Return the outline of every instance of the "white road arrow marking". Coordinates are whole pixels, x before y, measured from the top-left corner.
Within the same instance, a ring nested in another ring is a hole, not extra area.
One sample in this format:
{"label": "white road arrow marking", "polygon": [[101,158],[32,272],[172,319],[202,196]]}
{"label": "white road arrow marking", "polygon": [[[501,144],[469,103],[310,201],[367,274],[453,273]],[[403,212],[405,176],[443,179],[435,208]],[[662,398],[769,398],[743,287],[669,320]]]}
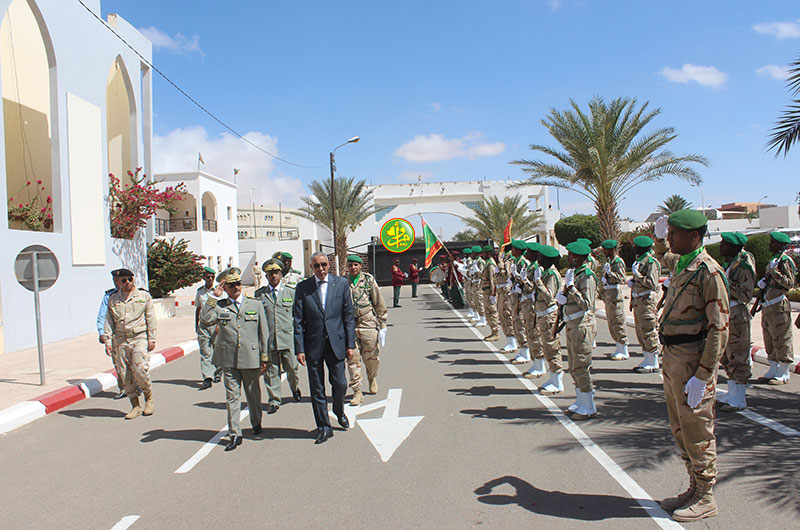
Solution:
{"label": "white road arrow marking", "polygon": [[[384,413],[382,418],[370,419],[360,419],[358,423],[379,454],[383,462],[387,462],[396,450],[409,435],[424,416],[399,417],[399,411],[402,393],[402,389],[390,389],[384,404]],[[362,408],[373,410],[377,408],[372,404]],[[355,416],[368,410],[355,410]]]}

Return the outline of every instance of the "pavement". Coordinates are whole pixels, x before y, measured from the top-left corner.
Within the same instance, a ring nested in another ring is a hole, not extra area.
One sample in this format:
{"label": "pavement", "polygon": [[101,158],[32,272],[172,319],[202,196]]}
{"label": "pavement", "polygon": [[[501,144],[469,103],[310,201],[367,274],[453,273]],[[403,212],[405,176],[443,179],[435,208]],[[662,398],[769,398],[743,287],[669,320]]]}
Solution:
{"label": "pavement", "polygon": [[[131,421],[122,419],[130,404],[104,393],[71,404],[0,437],[0,467],[3,471],[2,526],[10,528],[204,528],[208,527],[355,528],[519,528],[523,527],[678,528],[654,502],[686,487],[686,477],[667,423],[660,374],[635,374],[631,369],[642,360],[639,354],[619,363],[604,358],[614,347],[604,326],[599,324],[598,347],[592,364],[599,414],[594,420],[576,423],[560,412],[574,400],[572,380],[565,375],[565,393],[552,397],[538,396],[535,387],[544,381],[520,377],[527,366],[511,365],[497,349],[505,342],[486,343],[479,338],[489,330],[472,328],[427,285],[416,300],[401,298],[402,309],[390,309],[387,345],[381,354],[380,390],[359,407],[347,407],[352,426],[347,432],[336,427],[334,438],[317,447],[305,373],[301,377],[302,403],[295,403],[284,384],[284,402],[276,415],[264,415],[262,436],[254,436],[244,418],[245,443],[234,452],[223,452],[226,429],[224,391],[221,384],[200,392],[197,355],[180,356],[153,372],[156,414]],[[757,386],[748,391],[749,413],[720,414],[717,421],[719,481],[715,489],[721,515],[693,526],[727,530],[758,520],[758,527],[795,528],[800,512],[797,484],[800,425],[800,377],[781,387]],[[754,377],[767,370],[755,365]]]}

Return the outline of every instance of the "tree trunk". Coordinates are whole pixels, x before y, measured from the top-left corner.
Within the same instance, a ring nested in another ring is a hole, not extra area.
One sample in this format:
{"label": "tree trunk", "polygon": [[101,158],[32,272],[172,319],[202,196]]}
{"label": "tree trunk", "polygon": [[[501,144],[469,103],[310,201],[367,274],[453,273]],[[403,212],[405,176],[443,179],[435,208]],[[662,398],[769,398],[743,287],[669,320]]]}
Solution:
{"label": "tree trunk", "polygon": [[596,209],[601,237],[604,239],[618,239],[620,233],[619,220],[619,214],[616,201],[612,198],[602,203],[596,203]]}
{"label": "tree trunk", "polygon": [[336,265],[338,270],[332,271],[335,274],[345,276],[347,253],[347,240],[346,236],[340,235],[336,239],[335,243]]}

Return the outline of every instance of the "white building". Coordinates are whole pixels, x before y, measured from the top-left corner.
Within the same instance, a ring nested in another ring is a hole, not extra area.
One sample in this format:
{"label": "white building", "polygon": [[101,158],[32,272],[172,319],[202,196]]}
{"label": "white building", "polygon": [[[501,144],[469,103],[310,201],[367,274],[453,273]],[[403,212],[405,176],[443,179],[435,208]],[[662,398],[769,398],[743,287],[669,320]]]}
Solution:
{"label": "white building", "polygon": [[220,272],[229,266],[239,266],[239,253],[237,236],[236,201],[237,186],[232,182],[201,171],[184,173],[156,174],[155,179],[160,190],[183,183],[188,192],[184,194],[183,200],[175,205],[176,212],[174,214],[161,210],[157,213],[155,221],[155,237],[185,239],[191,251],[204,257],[204,264]]}
{"label": "white building", "polygon": [[[112,285],[110,271],[123,266],[133,270],[141,287],[147,285],[145,237],[141,230],[135,240],[113,239],[110,235],[108,205],[109,172],[119,175],[141,166],[146,174],[151,175],[152,99],[152,77],[150,68],[100,21],[100,0],[83,0],[88,10],[78,2],[59,0],[0,0],[0,63],[3,140],[0,144],[0,159],[5,186],[0,186],[0,239],[3,249],[0,265],[0,352],[22,349],[36,344],[33,297],[15,281],[14,257],[28,245],[42,245],[53,251],[60,263],[60,277],[53,287],[42,293],[43,340],[49,342],[92,332],[103,291]],[[151,43],[124,19],[110,14],[107,23],[149,62],[153,53]],[[25,229],[19,221],[7,220],[20,204],[36,204],[36,211],[52,209],[52,222],[42,231]]]}

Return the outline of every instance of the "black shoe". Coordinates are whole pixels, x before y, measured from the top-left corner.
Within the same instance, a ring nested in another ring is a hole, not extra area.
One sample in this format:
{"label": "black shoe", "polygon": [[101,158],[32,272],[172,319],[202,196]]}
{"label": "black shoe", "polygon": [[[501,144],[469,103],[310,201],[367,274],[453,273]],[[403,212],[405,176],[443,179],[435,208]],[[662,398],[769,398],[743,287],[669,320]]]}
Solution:
{"label": "black shoe", "polygon": [[124,390],[121,391],[113,396],[113,399],[116,400],[126,397],[126,394]]}
{"label": "black shoe", "polygon": [[348,429],[350,426],[349,420],[345,414],[341,414],[343,415],[337,417],[339,425],[344,429]]}
{"label": "black shoe", "polygon": [[241,435],[230,435],[229,441],[224,449],[226,452],[234,450],[238,446],[242,444],[242,439]]}
{"label": "black shoe", "polygon": [[278,411],[279,407],[280,406],[273,404],[269,404],[266,411],[267,414],[274,414]]}
{"label": "black shoe", "polygon": [[204,379],[200,386],[199,390],[204,390],[212,387],[212,380],[211,378],[208,378]]}
{"label": "black shoe", "polygon": [[294,400],[297,402],[300,402],[301,400],[301,391],[302,390],[298,389],[292,392]]}
{"label": "black shoe", "polygon": [[326,430],[324,430],[320,432],[315,441],[315,444],[321,444],[328,440],[330,438],[334,436],[333,431],[329,428]]}
{"label": "black shoe", "polygon": [[220,383],[221,381],[221,377],[220,375],[216,375],[213,380],[214,383]]}
{"label": "black shoe", "polygon": [[261,425],[256,425],[258,426],[253,426],[252,431],[254,435],[259,435],[262,433],[263,429]]}

